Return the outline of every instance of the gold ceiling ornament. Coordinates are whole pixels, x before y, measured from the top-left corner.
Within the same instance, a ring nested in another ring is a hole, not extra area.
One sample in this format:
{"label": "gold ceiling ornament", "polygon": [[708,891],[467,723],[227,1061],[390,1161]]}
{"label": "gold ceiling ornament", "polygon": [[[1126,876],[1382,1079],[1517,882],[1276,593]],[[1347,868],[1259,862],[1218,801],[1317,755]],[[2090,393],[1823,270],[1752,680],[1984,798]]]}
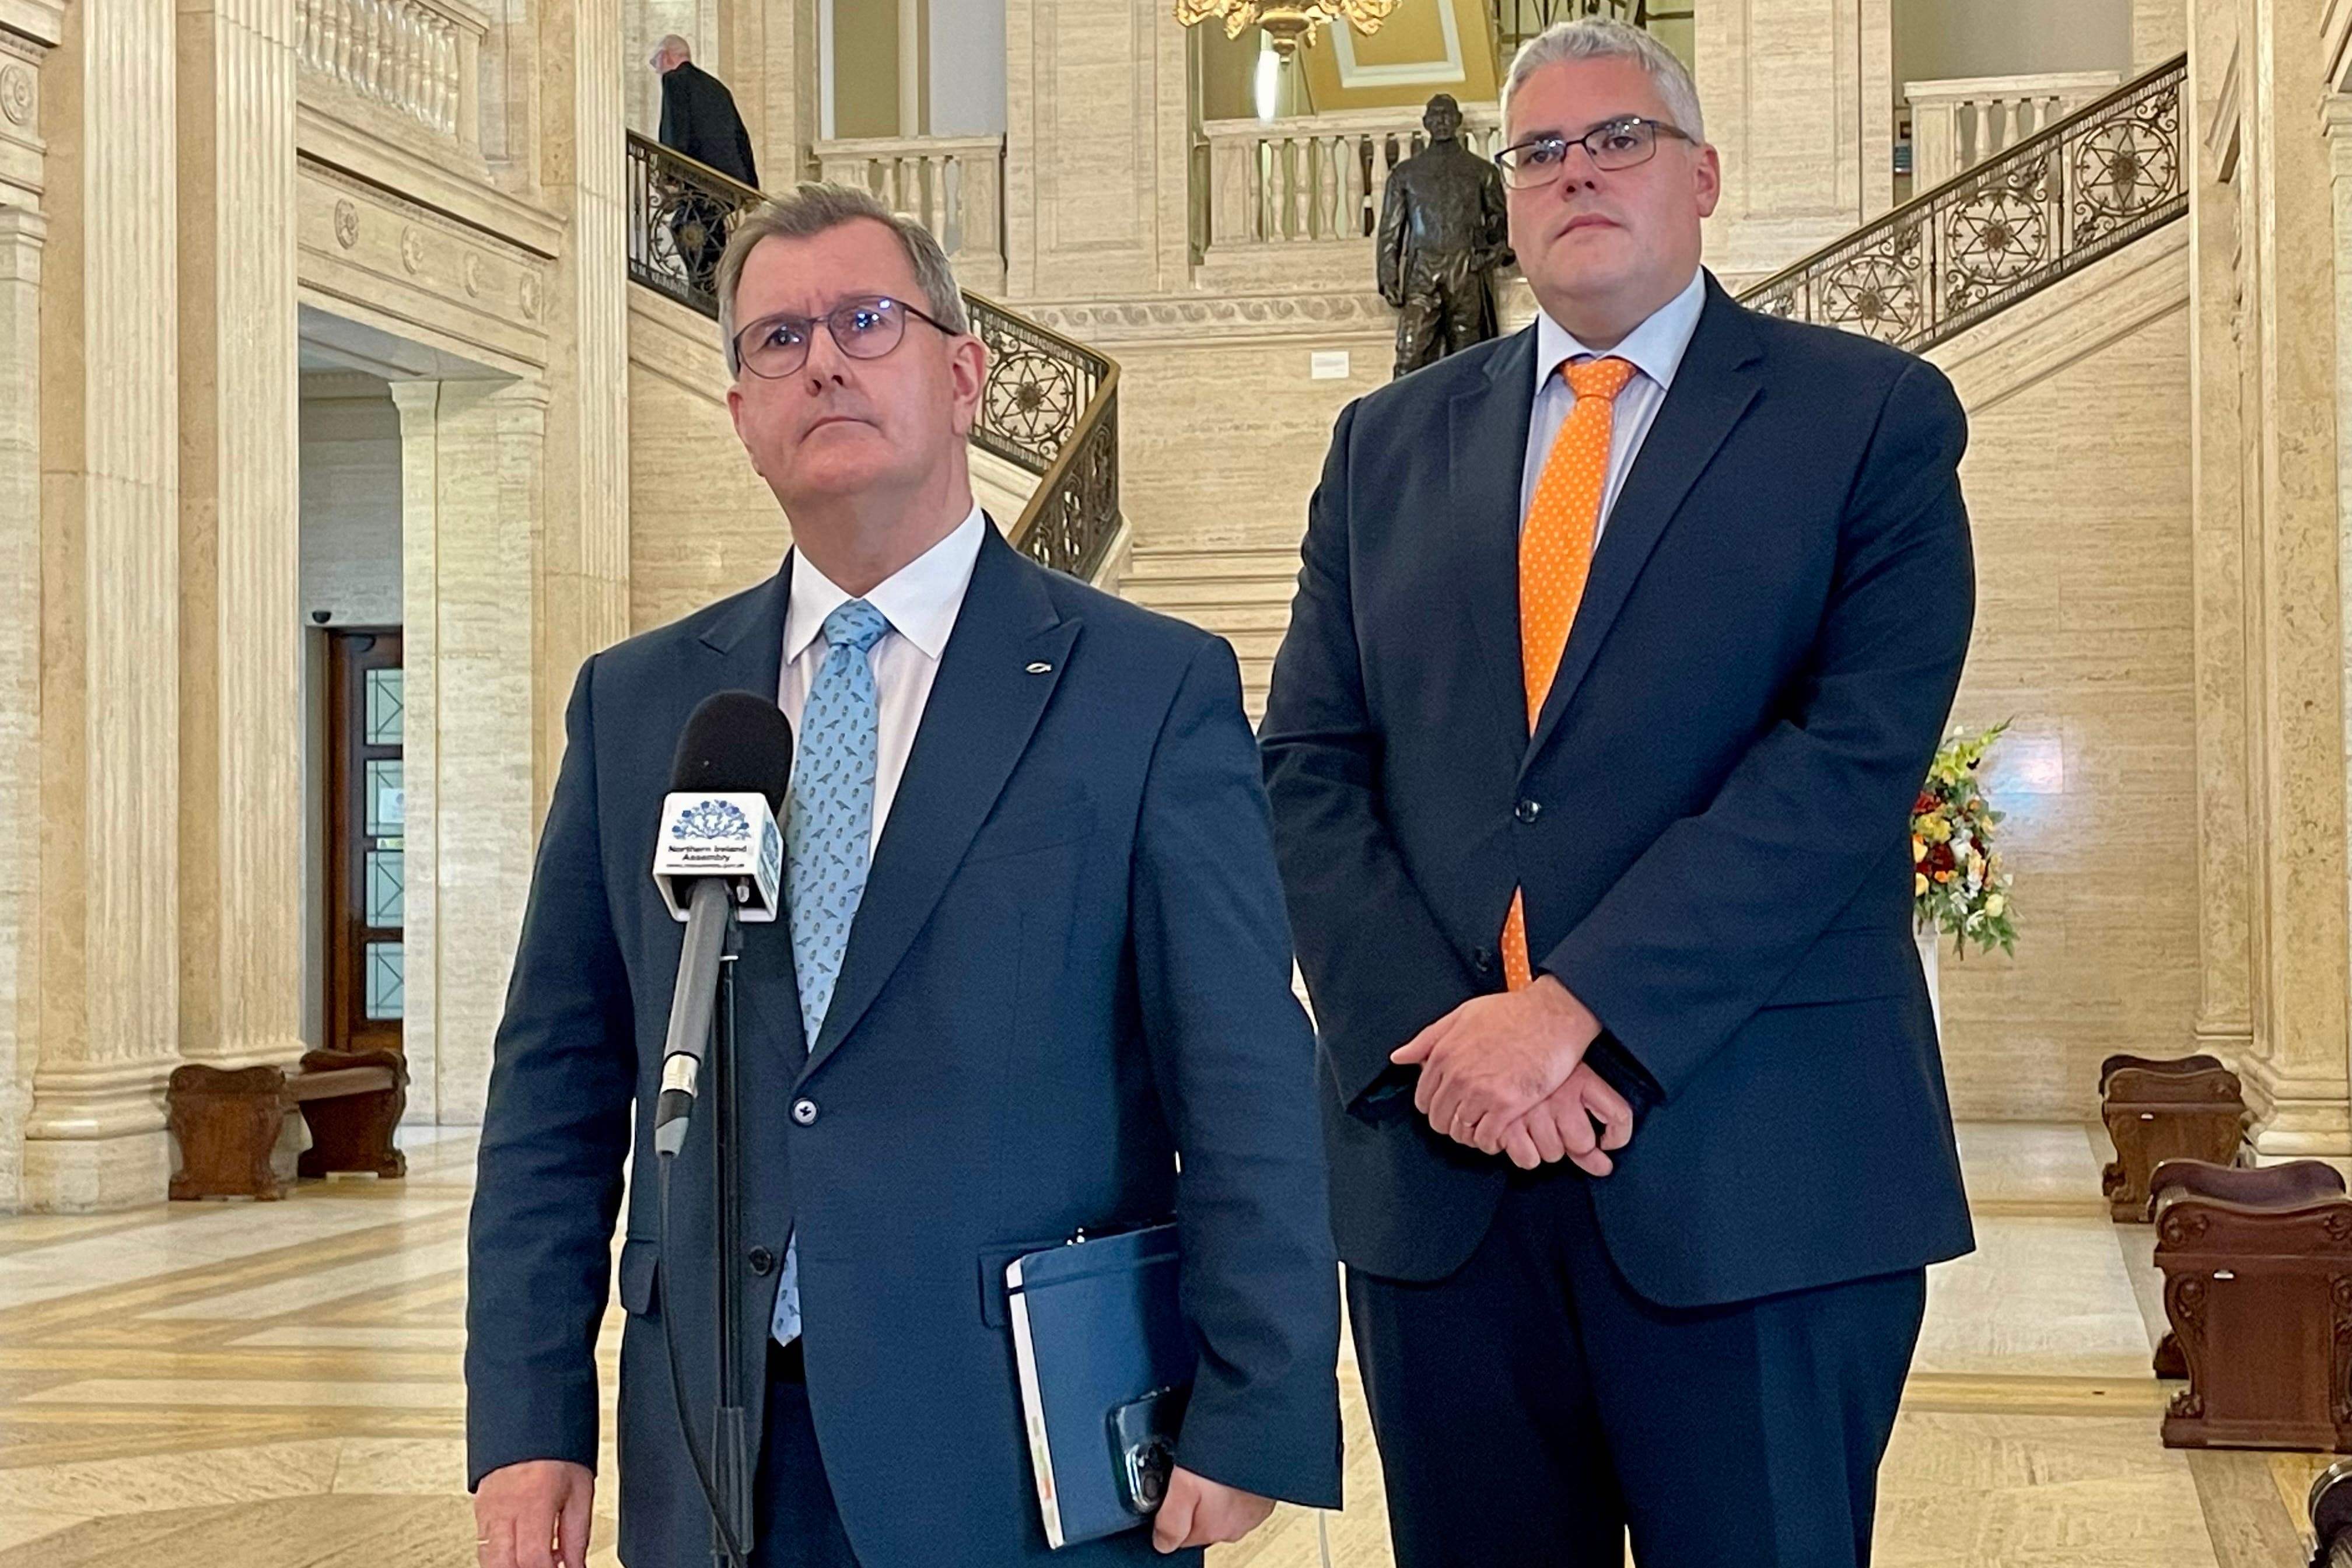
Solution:
{"label": "gold ceiling ornament", "polygon": [[1223,16],[1227,37],[1235,37],[1253,26],[1264,28],[1277,56],[1286,61],[1294,58],[1301,42],[1312,43],[1319,28],[1328,22],[1343,21],[1367,36],[1375,33],[1402,0],[1175,0],[1175,18],[1188,27],[1213,16]]}

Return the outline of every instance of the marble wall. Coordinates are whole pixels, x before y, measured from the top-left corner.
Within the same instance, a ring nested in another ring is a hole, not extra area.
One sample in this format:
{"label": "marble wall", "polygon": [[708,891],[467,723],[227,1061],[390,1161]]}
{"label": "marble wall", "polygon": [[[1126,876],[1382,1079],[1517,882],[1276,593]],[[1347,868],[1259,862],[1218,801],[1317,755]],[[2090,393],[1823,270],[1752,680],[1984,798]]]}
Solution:
{"label": "marble wall", "polygon": [[336,626],[400,626],[403,616],[401,420],[385,382],[371,375],[331,373],[304,376],[300,404],[300,606],[306,623],[323,611]]}
{"label": "marble wall", "polygon": [[2087,1118],[2095,1111],[2098,1064],[2114,1051],[2177,1055],[2189,1048],[2198,1005],[2198,785],[2190,455],[2184,438],[2189,382],[2187,235],[2177,226],[1937,351],[1969,409],[1971,445],[1961,472],[1977,552],[1979,609],[1971,653],[1953,718],[1973,727],[2014,720],[1986,775],[2015,883],[2018,954],[1942,958],[1946,1065],[1958,1114],[1977,1118]]}
{"label": "marble wall", "polygon": [[[1294,547],[1304,531],[1307,501],[1318,477],[1334,423],[1347,403],[1389,382],[1393,340],[1374,320],[1359,330],[1232,342],[1189,335],[1106,345],[1121,361],[1122,505],[1140,549],[1205,551],[1277,544]],[[1318,353],[1346,353],[1349,370],[1345,379],[1312,380],[1310,356]]]}
{"label": "marble wall", "polygon": [[[38,214],[10,200],[18,194],[0,187],[0,600],[16,606],[38,605],[40,590],[40,268],[46,226]],[[0,858],[0,1213],[18,1206],[22,1174],[22,1131],[37,1059],[39,950],[38,857],[22,852]],[[23,847],[38,841],[42,828],[39,758],[40,621],[37,614],[0,615],[0,841]],[[19,81],[31,79],[21,55],[0,53],[0,76],[12,69]]]}
{"label": "marble wall", "polygon": [[640,632],[678,618],[722,595],[751,586],[776,571],[790,542],[789,526],[773,496],[751,468],[731,426],[724,402],[727,380],[713,322],[640,289],[631,301],[628,474],[631,530],[630,629]]}
{"label": "marble wall", "polygon": [[1720,0],[1696,8],[1695,71],[1710,139],[1721,151],[1725,173],[1722,201],[1708,223],[1708,256],[1717,271],[1738,282],[1756,280],[1802,257],[1893,205],[1894,29],[1889,0]]}

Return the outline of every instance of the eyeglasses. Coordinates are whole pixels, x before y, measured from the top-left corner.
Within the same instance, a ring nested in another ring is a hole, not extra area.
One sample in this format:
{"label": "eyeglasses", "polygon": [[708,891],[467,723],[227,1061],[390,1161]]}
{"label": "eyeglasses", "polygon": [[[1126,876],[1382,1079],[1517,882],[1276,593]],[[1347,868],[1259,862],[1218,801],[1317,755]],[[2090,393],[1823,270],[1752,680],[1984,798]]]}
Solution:
{"label": "eyeglasses", "polygon": [[1696,144],[1696,138],[1672,124],[1642,117],[1625,117],[1607,122],[1575,139],[1554,133],[1540,135],[1494,154],[1510,186],[1526,188],[1548,184],[1557,178],[1567,161],[1570,147],[1582,146],[1597,170],[1607,172],[1626,169],[1647,162],[1654,155],[1661,134]]}
{"label": "eyeglasses", "polygon": [[819,317],[774,314],[751,323],[738,333],[733,343],[739,365],[765,379],[778,379],[796,374],[805,364],[816,327],[822,323],[843,355],[860,361],[877,360],[892,353],[903,340],[908,318],[922,321],[951,337],[955,331],[921,310],[886,295],[848,299]]}

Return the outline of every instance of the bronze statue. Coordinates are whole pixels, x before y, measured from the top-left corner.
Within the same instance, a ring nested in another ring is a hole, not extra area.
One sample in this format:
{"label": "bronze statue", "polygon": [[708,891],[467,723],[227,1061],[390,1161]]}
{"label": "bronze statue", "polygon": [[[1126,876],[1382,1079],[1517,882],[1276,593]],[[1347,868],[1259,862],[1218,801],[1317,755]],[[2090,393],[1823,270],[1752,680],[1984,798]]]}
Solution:
{"label": "bronze statue", "polygon": [[1378,243],[1378,280],[1381,296],[1399,311],[1394,374],[1400,377],[1474,343],[1496,337],[1499,329],[1490,273],[1511,263],[1503,183],[1496,166],[1461,143],[1462,114],[1454,97],[1440,93],[1428,100],[1423,123],[1430,140],[1423,151],[1398,163],[1387,180]]}

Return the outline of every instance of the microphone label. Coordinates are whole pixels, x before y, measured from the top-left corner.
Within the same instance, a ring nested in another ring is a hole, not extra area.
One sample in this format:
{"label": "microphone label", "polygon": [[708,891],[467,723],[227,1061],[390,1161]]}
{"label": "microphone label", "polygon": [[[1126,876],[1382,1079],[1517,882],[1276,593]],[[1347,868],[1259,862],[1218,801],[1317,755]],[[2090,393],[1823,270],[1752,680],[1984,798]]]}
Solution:
{"label": "microphone label", "polygon": [[734,885],[737,919],[747,922],[773,921],[779,906],[782,850],[782,837],[764,797],[757,792],[705,794],[675,792],[666,797],[652,872],[673,919],[686,920],[689,883],[702,878],[723,878]]}

